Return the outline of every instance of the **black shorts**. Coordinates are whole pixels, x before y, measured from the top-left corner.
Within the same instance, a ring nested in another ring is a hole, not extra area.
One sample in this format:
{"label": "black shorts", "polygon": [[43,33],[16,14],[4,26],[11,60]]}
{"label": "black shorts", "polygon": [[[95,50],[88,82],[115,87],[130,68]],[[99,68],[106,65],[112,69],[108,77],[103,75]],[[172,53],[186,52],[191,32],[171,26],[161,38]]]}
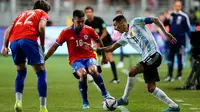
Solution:
{"label": "black shorts", "polygon": [[[112,45],[112,41],[111,37],[105,37],[102,41],[105,47],[108,46]],[[101,52],[97,52],[98,55],[101,55]]]}
{"label": "black shorts", "polygon": [[105,37],[102,41],[104,45],[104,46],[108,46],[112,45],[112,41],[111,37]]}
{"label": "black shorts", "polygon": [[153,54],[154,55],[148,57],[144,60],[139,63],[142,64],[144,68],[143,76],[144,76],[145,83],[148,83],[152,81],[158,81],[156,82],[160,81],[160,79],[159,74],[157,69],[160,65],[162,61],[162,57],[160,53],[157,52]]}

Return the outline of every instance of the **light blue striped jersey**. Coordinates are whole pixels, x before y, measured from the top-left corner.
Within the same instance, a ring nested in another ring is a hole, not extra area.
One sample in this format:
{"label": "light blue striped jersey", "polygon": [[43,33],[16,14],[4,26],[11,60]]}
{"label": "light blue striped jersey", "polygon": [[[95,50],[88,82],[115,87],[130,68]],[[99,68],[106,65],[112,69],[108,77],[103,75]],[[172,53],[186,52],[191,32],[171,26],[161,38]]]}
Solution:
{"label": "light blue striped jersey", "polygon": [[127,44],[129,44],[141,54],[142,54],[142,60],[144,60],[149,56],[153,55],[155,52],[159,52],[160,53],[159,49],[155,40],[152,34],[149,29],[145,26],[145,18],[137,17],[138,18],[134,18],[129,24],[129,31],[122,34],[122,38],[116,42],[119,44],[125,46]]}

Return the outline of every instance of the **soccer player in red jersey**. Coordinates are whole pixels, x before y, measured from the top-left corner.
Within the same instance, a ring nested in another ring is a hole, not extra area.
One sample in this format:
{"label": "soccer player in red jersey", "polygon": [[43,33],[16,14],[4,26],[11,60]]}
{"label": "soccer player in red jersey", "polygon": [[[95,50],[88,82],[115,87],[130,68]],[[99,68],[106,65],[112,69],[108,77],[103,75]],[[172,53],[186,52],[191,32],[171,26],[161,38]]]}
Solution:
{"label": "soccer player in red jersey", "polygon": [[[92,40],[93,40],[99,43],[103,46],[102,42],[99,37],[97,33],[95,32],[93,28],[86,25],[84,25],[85,17],[84,19],[85,13],[81,10],[75,10],[73,13],[73,25],[63,30],[62,31],[56,41],[54,45],[50,48],[45,57],[45,61],[46,60],[55,52],[58,47],[59,46],[60,46],[65,42],[67,43],[69,55],[69,63],[72,67],[79,79],[79,88],[82,98],[83,104],[82,108],[85,109],[89,108],[89,104],[87,96],[87,73],[91,74],[92,75],[95,82],[101,90],[103,98],[111,97],[105,88],[103,80],[100,74],[97,69],[97,65],[96,56],[93,50],[86,49],[83,43],[86,42],[92,44]],[[103,55],[102,63],[106,63],[107,61],[105,54],[104,52]]]}
{"label": "soccer player in red jersey", "polygon": [[[4,34],[4,44],[2,52],[3,57],[4,56],[8,56],[8,51],[9,53],[8,45],[10,41],[10,48],[12,52],[13,61],[16,66],[17,70],[17,76],[15,82],[15,86],[16,102],[14,108],[16,112],[22,112],[22,95],[24,87],[24,83],[26,76],[27,72],[26,65],[26,59],[28,60],[28,64],[32,66],[37,75],[38,79],[38,90],[40,98],[40,112],[48,112],[46,106],[47,89],[46,76],[46,72],[44,62],[44,47],[45,29],[46,23],[49,17],[48,16],[48,11],[50,11],[50,7],[49,3],[43,0],[38,0],[40,1],[35,2],[33,10],[31,10],[25,11],[18,15],[18,17],[14,20],[13,24],[9,26],[6,30]],[[37,42],[39,36],[40,40],[40,46]]]}

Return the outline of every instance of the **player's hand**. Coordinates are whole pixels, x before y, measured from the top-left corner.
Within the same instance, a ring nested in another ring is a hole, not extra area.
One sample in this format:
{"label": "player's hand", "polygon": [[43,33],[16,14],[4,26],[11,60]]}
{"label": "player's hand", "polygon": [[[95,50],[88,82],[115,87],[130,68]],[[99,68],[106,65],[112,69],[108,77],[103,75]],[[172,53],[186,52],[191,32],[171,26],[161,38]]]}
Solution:
{"label": "player's hand", "polygon": [[5,46],[2,50],[2,54],[1,52],[2,56],[8,57],[6,56],[8,56],[8,52],[9,52],[11,51],[7,48]]}
{"label": "player's hand", "polygon": [[166,37],[167,36],[169,41],[173,44],[176,44],[177,41],[175,37],[173,37],[170,33],[166,33]]}
{"label": "player's hand", "polygon": [[94,50],[92,46],[88,43],[87,42],[83,42],[84,46],[89,50]]}

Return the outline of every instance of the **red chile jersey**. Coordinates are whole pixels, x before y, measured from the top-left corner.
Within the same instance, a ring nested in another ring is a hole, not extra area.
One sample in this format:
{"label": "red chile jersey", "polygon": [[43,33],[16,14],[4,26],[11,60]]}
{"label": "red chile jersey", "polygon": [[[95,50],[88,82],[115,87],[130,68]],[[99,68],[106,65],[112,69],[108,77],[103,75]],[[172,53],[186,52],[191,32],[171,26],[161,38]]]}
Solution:
{"label": "red chile jersey", "polygon": [[84,25],[82,29],[80,31],[76,31],[76,30],[72,24],[72,26],[63,30],[62,31],[56,41],[57,45],[61,46],[65,41],[67,44],[69,56],[69,64],[72,65],[74,61],[79,60],[85,58],[96,58],[96,56],[93,50],[89,50],[86,48],[84,46],[83,42],[88,42],[86,43],[92,44],[92,40],[96,40],[100,39],[98,35],[94,30],[94,29],[86,25]]}
{"label": "red chile jersey", "polygon": [[14,21],[13,24],[14,25],[10,35],[9,41],[11,42],[17,40],[18,40],[22,38],[25,38],[35,41],[36,43],[39,36],[39,32],[38,29],[40,19],[41,20],[43,20],[47,21],[49,17],[48,16],[48,15],[45,11],[38,9],[34,10],[25,11],[20,14],[19,15]]}

